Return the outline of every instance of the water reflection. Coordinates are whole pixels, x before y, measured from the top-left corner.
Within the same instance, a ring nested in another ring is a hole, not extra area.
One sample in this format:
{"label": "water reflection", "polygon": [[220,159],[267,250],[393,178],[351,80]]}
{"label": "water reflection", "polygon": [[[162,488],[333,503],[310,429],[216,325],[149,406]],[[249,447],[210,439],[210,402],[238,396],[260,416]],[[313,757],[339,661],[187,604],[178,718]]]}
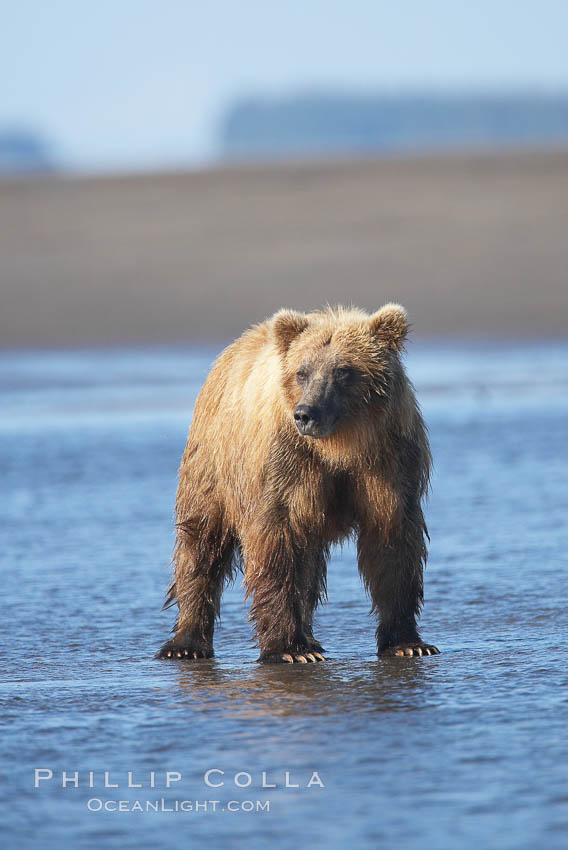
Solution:
{"label": "water reflection", "polygon": [[181,662],[176,673],[180,697],[191,711],[212,711],[234,717],[296,717],[306,713],[312,716],[335,716],[339,718],[346,712],[353,714],[415,709],[423,705],[425,688],[434,687],[440,659],[389,659],[366,662],[350,661],[332,662],[315,665],[246,665],[237,670],[228,670],[213,660],[199,662],[195,664]]}

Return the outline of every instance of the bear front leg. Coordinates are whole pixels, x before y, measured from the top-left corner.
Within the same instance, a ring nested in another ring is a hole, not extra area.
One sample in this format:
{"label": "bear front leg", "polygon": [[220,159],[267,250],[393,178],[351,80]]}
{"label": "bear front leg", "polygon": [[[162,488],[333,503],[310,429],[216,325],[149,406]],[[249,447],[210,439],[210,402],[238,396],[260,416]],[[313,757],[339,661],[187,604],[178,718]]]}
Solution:
{"label": "bear front leg", "polygon": [[215,618],[219,616],[221,595],[225,581],[231,574],[234,549],[234,538],[219,527],[212,526],[204,518],[196,521],[187,520],[179,524],[174,557],[174,576],[165,607],[176,602],[179,610],[174,630],[174,637],[165,643],[157,653],[156,658],[193,660],[214,657],[213,640]]}
{"label": "bear front leg", "polygon": [[427,554],[424,536],[426,531],[421,510],[417,509],[413,516],[408,516],[387,535],[379,528],[365,528],[361,530],[358,542],[358,557],[359,569],[372,601],[373,610],[378,616],[379,622],[376,634],[378,655],[407,656],[440,654],[435,646],[423,642],[417,628],[417,621],[423,601],[423,568]]}
{"label": "bear front leg", "polygon": [[320,570],[325,568],[325,561],[322,554],[302,549],[294,540],[293,535],[289,529],[280,527],[267,530],[249,529],[242,539],[245,562],[245,581],[247,588],[247,597],[253,595],[253,601],[250,616],[254,623],[260,652],[259,661],[265,663],[307,663],[325,660],[321,646],[312,633],[313,610],[316,605],[325,576],[320,574]]}

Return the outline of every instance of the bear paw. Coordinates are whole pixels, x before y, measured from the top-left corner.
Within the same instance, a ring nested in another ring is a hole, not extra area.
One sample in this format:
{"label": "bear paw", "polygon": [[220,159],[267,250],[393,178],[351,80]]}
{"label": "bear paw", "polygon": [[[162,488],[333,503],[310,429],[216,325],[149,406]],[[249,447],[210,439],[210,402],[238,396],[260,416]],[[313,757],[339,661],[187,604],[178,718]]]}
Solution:
{"label": "bear paw", "polygon": [[210,658],[214,658],[214,652],[212,647],[197,646],[196,644],[176,642],[174,639],[164,644],[155,656],[156,659],[183,660],[194,660]]}
{"label": "bear paw", "polygon": [[380,650],[379,655],[389,657],[396,656],[400,657],[427,656],[440,654],[440,650],[436,646],[420,642],[414,643],[403,643]]}

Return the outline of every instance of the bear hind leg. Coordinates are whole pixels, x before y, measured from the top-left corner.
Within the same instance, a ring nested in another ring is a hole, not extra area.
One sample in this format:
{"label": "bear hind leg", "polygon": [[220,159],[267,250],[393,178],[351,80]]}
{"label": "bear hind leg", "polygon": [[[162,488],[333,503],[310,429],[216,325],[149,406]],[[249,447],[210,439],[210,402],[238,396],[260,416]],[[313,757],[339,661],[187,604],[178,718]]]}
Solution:
{"label": "bear hind leg", "polygon": [[366,587],[370,594],[374,610],[380,620],[376,632],[378,655],[383,656],[418,656],[439,654],[438,648],[423,641],[418,631],[417,622],[423,600],[423,567],[426,560],[425,529],[421,511],[417,510],[414,517],[407,517],[405,523],[393,531],[387,545],[380,530],[362,529],[358,542],[358,553],[359,569]]}
{"label": "bear hind leg", "polygon": [[174,558],[174,578],[164,607],[177,603],[178,615],[174,628],[174,636],[161,647],[155,658],[195,660],[214,657],[213,640],[215,618],[219,616],[222,591],[227,580],[232,576],[234,555],[236,543],[234,535],[222,527],[221,523],[211,523],[206,517],[194,521],[190,519],[179,523]]}
{"label": "bear hind leg", "polygon": [[322,654],[324,650],[320,643],[313,636],[313,620],[316,609],[319,603],[327,599],[327,560],[329,553],[327,548],[308,555],[304,558],[304,570],[306,578],[305,599],[303,617],[303,631],[307,637],[311,652],[310,654],[316,655],[316,660],[326,660]]}

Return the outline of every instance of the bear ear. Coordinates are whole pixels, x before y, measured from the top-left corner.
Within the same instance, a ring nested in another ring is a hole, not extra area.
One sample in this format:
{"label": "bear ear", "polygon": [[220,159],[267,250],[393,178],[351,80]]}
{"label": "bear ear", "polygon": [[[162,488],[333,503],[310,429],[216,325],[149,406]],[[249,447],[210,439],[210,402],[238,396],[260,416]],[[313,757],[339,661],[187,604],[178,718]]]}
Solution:
{"label": "bear ear", "polygon": [[280,353],[285,354],[293,339],[305,330],[309,323],[308,317],[304,314],[290,310],[282,309],[274,315],[272,323],[273,333]]}
{"label": "bear ear", "polygon": [[402,349],[409,327],[406,311],[401,305],[394,303],[388,303],[370,317],[369,321],[371,332],[378,337],[392,349],[398,351]]}

